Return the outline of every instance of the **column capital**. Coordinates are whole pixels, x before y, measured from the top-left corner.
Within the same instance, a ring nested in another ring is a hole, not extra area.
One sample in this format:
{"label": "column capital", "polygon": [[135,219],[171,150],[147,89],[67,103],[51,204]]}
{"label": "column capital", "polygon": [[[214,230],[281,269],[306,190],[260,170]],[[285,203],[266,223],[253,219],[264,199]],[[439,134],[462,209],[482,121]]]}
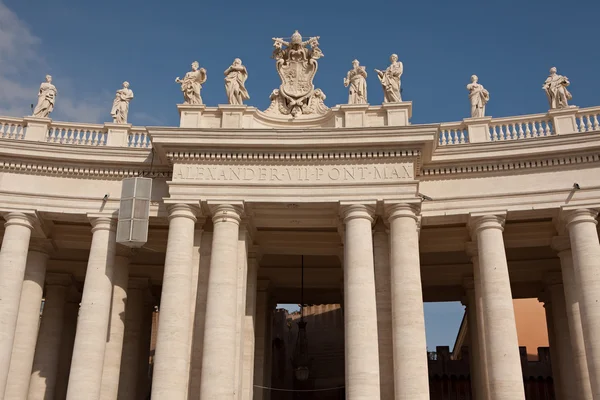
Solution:
{"label": "column capital", "polygon": [[373,227],[373,233],[388,233],[389,229],[386,225],[383,217],[377,217],[377,219]]}
{"label": "column capital", "polygon": [[219,203],[208,202],[208,206],[212,214],[212,218],[213,224],[224,222],[233,222],[239,225],[241,223],[244,210],[243,202]]}
{"label": "column capital", "polygon": [[368,220],[372,223],[374,222],[376,203],[350,203],[340,202],[340,214],[342,218],[344,223],[346,223],[353,219],[364,219]]}
{"label": "column capital", "polygon": [[51,239],[31,238],[29,246],[29,252],[36,252],[41,253],[48,257],[50,252],[52,252],[54,249]]}
{"label": "column capital", "polygon": [[33,231],[36,219],[35,214],[27,212],[16,211],[12,211],[4,214],[4,218],[6,221],[4,225],[6,227],[13,225],[17,225],[25,227]]}
{"label": "column capital", "polygon": [[88,218],[92,226],[92,233],[96,231],[101,230],[116,231],[117,223],[117,219],[111,214],[101,215],[103,214],[88,214]]}
{"label": "column capital", "polygon": [[167,206],[168,214],[169,212],[168,219],[170,221],[174,218],[186,218],[191,219],[196,224],[197,220],[196,216],[200,213],[198,207],[189,204],[181,203],[177,203],[175,204],[168,204]]}
{"label": "column capital", "polygon": [[583,222],[587,222],[597,224],[598,209],[592,208],[566,209],[562,208],[560,215],[561,219],[565,224],[568,229],[572,225]]}
{"label": "column capital", "polygon": [[65,273],[47,273],[45,278],[45,282],[46,286],[57,286],[68,287],[73,284],[73,279],[72,275]]}
{"label": "column capital", "polygon": [[387,203],[387,201],[384,205],[384,213],[388,222],[388,223],[397,218],[411,218],[418,222],[419,220],[419,204],[399,203]]}
{"label": "column capital", "polygon": [[498,211],[500,212],[478,213],[470,213],[469,216],[468,226],[470,230],[472,235],[476,235],[480,230],[489,229],[498,229],[503,231],[506,219],[506,211]]}
{"label": "column capital", "polygon": [[562,236],[556,236],[552,238],[551,247],[551,248],[559,253],[559,255],[563,252],[570,251],[571,247],[570,239],[568,236],[564,235]]}

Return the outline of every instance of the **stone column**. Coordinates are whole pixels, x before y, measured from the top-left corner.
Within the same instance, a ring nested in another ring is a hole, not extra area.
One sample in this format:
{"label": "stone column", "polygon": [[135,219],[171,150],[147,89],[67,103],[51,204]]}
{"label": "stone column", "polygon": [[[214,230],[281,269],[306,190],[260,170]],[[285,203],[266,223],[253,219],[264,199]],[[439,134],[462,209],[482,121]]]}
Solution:
{"label": "stone column", "polygon": [[203,226],[205,222],[205,218],[198,218],[194,232],[194,243],[192,251],[192,262],[191,266],[192,270],[192,278],[190,284],[190,323],[189,340],[190,362],[188,365],[188,398],[190,398],[191,385],[194,380],[194,376],[192,374],[193,363],[192,358],[195,339],[195,319],[197,304],[197,297],[201,284],[200,280],[202,274],[200,270],[201,254],[201,245],[203,233]]}
{"label": "stone column", "polygon": [[159,317],[155,357],[152,384],[152,400],[187,400],[188,367],[190,354],[190,303],[192,271],[192,255],[194,240],[194,226],[196,221],[195,210],[189,204],[174,204],[169,207],[169,229],[159,312]]}
{"label": "stone column", "polygon": [[42,242],[34,243],[27,256],[26,269],[21,293],[19,311],[11,359],[9,374],[5,394],[6,399],[25,400],[27,397],[40,321],[40,310],[46,271],[48,256],[46,245]]}
{"label": "stone column", "polygon": [[33,365],[27,399],[32,400],[54,400],[60,354],[61,344],[63,334],[65,306],[69,287],[72,283],[71,276],[67,274],[49,273],[46,279],[46,292],[45,301]]}
{"label": "stone column", "polygon": [[202,356],[204,337],[206,306],[208,286],[208,280],[210,268],[212,240],[213,232],[203,232],[201,241],[197,250],[199,259],[199,266],[196,296],[196,304],[194,316],[194,327],[192,341],[189,391],[188,399],[199,399],[200,393],[202,366]]}
{"label": "stone column", "polygon": [[471,390],[473,399],[478,400],[482,400],[486,399],[485,394],[483,372],[481,368],[482,363],[481,360],[483,356],[479,341],[478,320],[478,314],[474,279],[468,278],[463,281],[463,285],[466,295],[463,303],[466,307],[468,333],[470,338],[469,348],[470,364]]}
{"label": "stone column", "polygon": [[112,302],[108,338],[105,351],[100,400],[113,400],[117,399],[119,387],[119,380],[125,325],[126,308],[128,301],[127,289],[129,277],[129,258],[126,254],[130,252],[128,249],[119,249],[124,254],[115,256],[112,282],[113,286]]}
{"label": "stone column", "polygon": [[145,303],[148,295],[149,283],[148,278],[129,278],[127,289],[127,306],[125,312],[125,319],[123,345],[121,359],[118,393],[117,399],[138,399],[137,392],[138,375],[146,372],[139,370],[140,364],[139,360],[141,356],[141,335],[143,326],[144,314],[147,310]]}
{"label": "stone column", "polygon": [[589,376],[594,399],[600,399],[600,246],[596,227],[597,223],[597,211],[589,209],[578,209],[564,212],[562,216],[568,230],[570,239],[576,280],[579,288],[579,300]]}
{"label": "stone column", "polygon": [[381,400],[394,400],[394,370],[393,347],[392,322],[390,272],[389,238],[384,224],[381,218],[379,218],[374,228],[373,238],[374,254],[374,268],[376,295],[379,359],[380,387],[380,392]]}
{"label": "stone column", "polygon": [[[268,336],[267,321],[271,321],[268,317],[269,307],[269,291],[268,293],[269,284],[268,280],[261,279],[257,281],[256,309],[255,334],[254,380],[254,385],[261,386],[265,386],[266,381],[265,370],[267,348],[269,340]],[[256,388],[253,392],[253,400],[263,400],[266,398],[264,389],[260,388]]]}
{"label": "stone column", "polygon": [[0,292],[2,301],[0,301],[0,400],[4,399],[4,395],[9,371],[12,351],[18,315],[21,293],[25,272],[30,238],[33,227],[33,218],[29,215],[19,212],[11,212],[4,216],[6,221],[4,234],[0,251]]}
{"label": "stone column", "polygon": [[248,225],[247,221],[242,221],[240,225],[238,237],[237,272],[237,292],[236,297],[237,301],[236,322],[236,353],[235,384],[236,388],[235,399],[242,399],[243,393],[243,369],[245,322],[248,272]]}
{"label": "stone column", "polygon": [[109,217],[91,218],[93,236],[90,250],[77,326],[67,393],[67,400],[80,400],[83,392],[91,399],[97,399],[100,395],[101,384],[111,305],[113,265],[115,256],[116,242],[116,221]]}
{"label": "stone column", "polygon": [[577,383],[577,375],[575,372],[575,364],[571,346],[571,342],[565,297],[561,275],[558,271],[557,273],[550,273],[546,275],[546,287],[551,298],[552,306],[552,322],[555,339],[556,351],[558,358],[560,373],[560,384],[562,391],[562,398],[567,399],[574,398],[578,392]]}
{"label": "stone column", "polygon": [[479,358],[477,366],[480,372],[480,377],[482,392],[480,396],[482,400],[490,400],[490,393],[488,377],[488,362],[485,332],[485,316],[479,266],[479,258],[477,254],[477,244],[470,241],[467,245],[467,252],[471,257],[473,265],[473,274],[475,301],[475,305],[477,316],[477,341],[479,345]]}
{"label": "stone column", "polygon": [[522,373],[512,295],[502,232],[504,226],[505,214],[471,215],[470,226],[478,244],[479,273],[485,318],[485,349],[488,368],[487,372],[491,400],[521,400],[525,399]]}
{"label": "stone column", "polygon": [[200,399],[205,400],[233,400],[235,395],[236,357],[236,327],[237,305],[238,237],[242,211],[241,207],[228,204],[210,205],[213,213],[213,236],[207,298],[207,303],[201,381]]}
{"label": "stone column", "polygon": [[548,336],[551,363],[551,367],[555,397],[556,400],[564,400],[564,391],[562,383],[560,363],[558,354],[553,320],[554,320],[551,296],[547,293],[542,293],[539,299],[539,301],[543,302],[545,312]]}
{"label": "stone column", "polygon": [[371,400],[380,398],[379,362],[378,347],[376,297],[375,284],[372,232],[371,228],[373,221],[373,207],[360,204],[342,205],[342,213],[345,226],[344,255],[344,306],[345,328],[345,366],[346,400]]}
{"label": "stone column", "polygon": [[81,294],[74,290],[75,286],[71,286],[70,290],[71,294],[67,297],[71,297],[67,302],[65,306],[63,328],[61,340],[59,361],[57,373],[55,395],[55,399],[65,399],[67,394],[68,382],[73,351],[73,347],[75,338],[77,321]]}
{"label": "stone column", "polygon": [[255,332],[257,287],[258,255],[254,247],[248,256],[247,287],[246,308],[245,312],[244,325],[243,362],[243,371],[242,384],[243,392],[241,398],[246,400],[252,400],[253,391],[254,375],[255,341]]}
{"label": "stone column", "polygon": [[589,376],[581,318],[579,300],[579,288],[576,283],[575,272],[573,266],[573,259],[568,236],[559,236],[553,238],[552,247],[556,250],[561,261],[561,268],[569,332],[571,340],[571,348],[573,360],[578,399],[583,400],[593,400]]}
{"label": "stone column", "polygon": [[392,302],[392,318],[394,341],[394,378],[396,399],[405,400],[429,399],[429,388],[428,367],[421,278],[419,248],[418,218],[414,207],[406,204],[394,204],[386,207],[390,229],[390,251]]}

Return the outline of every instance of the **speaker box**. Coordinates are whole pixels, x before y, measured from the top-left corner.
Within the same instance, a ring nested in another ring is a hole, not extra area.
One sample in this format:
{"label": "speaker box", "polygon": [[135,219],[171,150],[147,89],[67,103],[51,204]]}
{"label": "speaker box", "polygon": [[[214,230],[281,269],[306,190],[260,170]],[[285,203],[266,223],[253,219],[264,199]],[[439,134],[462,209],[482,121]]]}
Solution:
{"label": "speaker box", "polygon": [[128,247],[137,248],[141,247],[147,242],[149,222],[149,213],[152,185],[152,179],[148,178],[134,177],[136,178],[127,178],[122,181],[122,188],[118,218],[117,233],[117,242]]}

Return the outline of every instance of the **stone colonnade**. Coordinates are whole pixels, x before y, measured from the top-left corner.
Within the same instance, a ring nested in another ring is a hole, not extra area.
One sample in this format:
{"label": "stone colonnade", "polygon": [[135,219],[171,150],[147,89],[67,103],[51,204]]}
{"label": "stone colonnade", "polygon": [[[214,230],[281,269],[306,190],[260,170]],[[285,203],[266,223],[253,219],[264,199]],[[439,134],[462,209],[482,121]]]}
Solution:
{"label": "stone colonnade", "polygon": [[[148,279],[129,276],[127,254],[117,253],[114,218],[98,215],[90,217],[93,236],[79,310],[73,306],[72,279],[68,274],[46,273],[48,250],[30,237],[35,223],[34,213],[15,212],[3,214],[6,222],[0,258],[0,399],[136,399],[148,396],[140,391],[140,382],[144,382],[143,359],[148,356],[149,328]],[[199,229],[202,220],[197,207],[178,203],[169,206],[169,228],[152,379],[152,400],[222,400],[269,399],[270,369],[270,319],[274,305],[269,293],[269,282],[257,278],[259,256],[251,244],[242,204],[210,204],[214,232],[206,233]],[[429,399],[429,393],[419,252],[419,208],[410,204],[385,204],[383,213],[376,215],[374,204],[341,204],[340,212],[343,224],[346,399],[357,400],[400,400]],[[561,261],[562,273],[548,275],[544,294],[555,360],[553,364],[558,398],[600,399],[600,248],[596,226],[597,212],[590,209],[562,210],[561,215],[565,233],[552,243]],[[469,224],[472,240],[466,249],[473,262],[473,276],[465,280],[465,300],[471,336],[474,393],[476,399],[507,400],[525,399],[503,233],[506,215],[502,212],[471,214]],[[45,292],[43,317],[38,325],[40,300]]]}

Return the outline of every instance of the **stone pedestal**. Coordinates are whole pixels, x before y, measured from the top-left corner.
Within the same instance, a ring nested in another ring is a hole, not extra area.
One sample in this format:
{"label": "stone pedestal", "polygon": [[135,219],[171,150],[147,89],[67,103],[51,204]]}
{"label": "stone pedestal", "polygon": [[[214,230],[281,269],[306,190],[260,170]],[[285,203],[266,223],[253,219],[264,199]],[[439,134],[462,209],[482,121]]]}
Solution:
{"label": "stone pedestal", "polygon": [[53,119],[48,118],[44,118],[29,116],[26,117],[24,117],[25,126],[27,130],[25,136],[25,140],[29,141],[40,142],[46,142],[48,137],[48,131]]}
{"label": "stone pedestal", "polygon": [[107,141],[106,145],[110,147],[128,147],[128,136],[131,131],[132,125],[130,124],[124,124],[108,123],[108,122],[104,124],[104,127],[107,131]]}
{"label": "stone pedestal", "polygon": [[577,133],[578,131],[576,121],[576,114],[580,107],[574,106],[570,106],[562,109],[557,109],[549,110],[548,115],[551,119],[555,134],[560,135]]}
{"label": "stone pedestal", "polygon": [[404,101],[406,102],[392,103],[383,103],[381,107],[385,110],[386,116],[386,126],[405,126],[410,125],[410,119],[412,116],[412,101]]}
{"label": "stone pedestal", "polygon": [[221,113],[221,128],[228,128],[239,129],[244,127],[244,123],[243,119],[246,112],[249,107],[245,105],[219,104],[218,109]]}
{"label": "stone pedestal", "polygon": [[201,117],[206,107],[207,106],[203,105],[178,104],[177,107],[179,111],[180,117],[180,128],[199,128],[201,125]]}
{"label": "stone pedestal", "polygon": [[356,127],[366,127],[366,112],[369,107],[369,104],[346,104],[339,106],[340,110],[343,114],[343,127],[349,128]]}
{"label": "stone pedestal", "polygon": [[489,124],[491,121],[492,117],[482,117],[480,118],[465,118],[463,121],[467,127],[468,135],[469,139],[469,143],[475,143],[490,142],[490,135]]}
{"label": "stone pedestal", "polygon": [[21,293],[25,272],[29,245],[33,224],[32,216],[19,212],[11,212],[4,216],[6,221],[4,234],[0,251],[0,381],[0,400],[4,394],[8,376],[18,316]]}

